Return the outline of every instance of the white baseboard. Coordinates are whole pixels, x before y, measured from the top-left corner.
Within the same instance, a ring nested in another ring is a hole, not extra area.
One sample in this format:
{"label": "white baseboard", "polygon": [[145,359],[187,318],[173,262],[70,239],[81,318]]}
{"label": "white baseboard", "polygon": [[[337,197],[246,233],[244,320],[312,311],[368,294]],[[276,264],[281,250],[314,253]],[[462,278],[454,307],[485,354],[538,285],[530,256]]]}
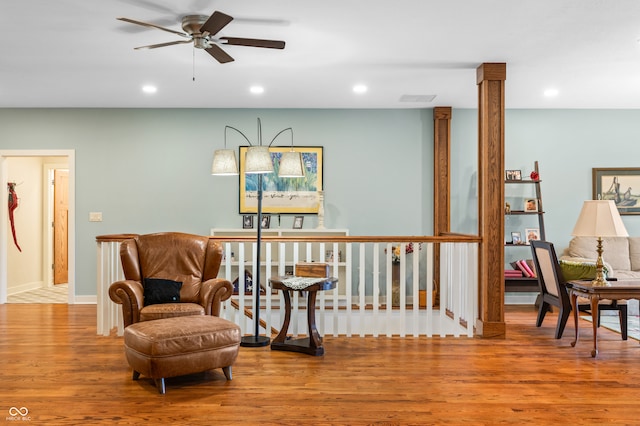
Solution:
{"label": "white baseboard", "polygon": [[36,290],[41,288],[45,288],[46,286],[43,281],[36,281],[34,282],[26,283],[15,286],[7,286],[7,292],[8,296],[14,295],[20,293],[27,291]]}
{"label": "white baseboard", "polygon": [[87,295],[79,296],[75,295],[73,304],[97,304],[97,296],[95,295]]}
{"label": "white baseboard", "polygon": [[505,305],[516,305],[529,304],[533,305],[534,304],[539,293],[537,292],[505,292]]}

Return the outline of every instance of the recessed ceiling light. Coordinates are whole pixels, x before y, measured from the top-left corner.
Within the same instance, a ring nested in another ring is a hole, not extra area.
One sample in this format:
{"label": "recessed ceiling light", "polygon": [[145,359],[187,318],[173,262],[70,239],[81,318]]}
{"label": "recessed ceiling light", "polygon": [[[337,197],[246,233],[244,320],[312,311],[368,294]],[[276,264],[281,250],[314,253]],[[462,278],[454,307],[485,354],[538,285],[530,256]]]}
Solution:
{"label": "recessed ceiling light", "polygon": [[157,87],[156,87],[152,85],[144,85],[142,88],[143,93],[152,94],[157,92]]}
{"label": "recessed ceiling light", "polygon": [[264,92],[264,88],[260,86],[253,86],[250,88],[250,92],[254,94],[261,94]]}
{"label": "recessed ceiling light", "polygon": [[559,92],[557,89],[551,88],[550,89],[546,89],[544,92],[544,96],[547,97],[553,97],[557,96]]}
{"label": "recessed ceiling light", "polygon": [[353,87],[353,92],[358,94],[362,94],[367,92],[368,89],[366,85],[362,84],[358,84]]}

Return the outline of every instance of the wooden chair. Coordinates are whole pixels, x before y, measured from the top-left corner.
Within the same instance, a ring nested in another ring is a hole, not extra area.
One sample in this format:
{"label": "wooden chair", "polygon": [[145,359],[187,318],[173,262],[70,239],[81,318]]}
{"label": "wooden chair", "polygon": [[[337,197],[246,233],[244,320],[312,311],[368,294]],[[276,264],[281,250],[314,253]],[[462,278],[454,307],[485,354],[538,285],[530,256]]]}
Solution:
{"label": "wooden chair", "polygon": [[[547,312],[551,310],[551,306],[555,306],[559,309],[558,320],[555,333],[555,339],[561,338],[567,321],[572,309],[566,283],[561,270],[553,244],[546,241],[535,241],[531,241],[533,260],[538,280],[540,294],[538,299],[539,309],[536,326],[540,327]],[[600,301],[598,319],[592,318],[593,321],[597,321],[600,326],[600,310],[617,310],[620,322],[622,339],[627,340],[627,304],[614,301],[605,301]],[[579,304],[578,309],[582,311],[589,311],[591,307],[587,304]]]}

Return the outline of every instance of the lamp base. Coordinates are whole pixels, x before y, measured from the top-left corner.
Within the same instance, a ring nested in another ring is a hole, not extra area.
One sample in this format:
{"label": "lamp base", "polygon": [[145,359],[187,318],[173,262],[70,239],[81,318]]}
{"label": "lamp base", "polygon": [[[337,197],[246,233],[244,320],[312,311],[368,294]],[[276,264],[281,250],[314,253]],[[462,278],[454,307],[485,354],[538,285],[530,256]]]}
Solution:
{"label": "lamp base", "polygon": [[265,336],[256,336],[253,335],[249,336],[242,336],[240,346],[247,347],[263,347],[269,345],[270,341],[270,338]]}
{"label": "lamp base", "polygon": [[604,276],[604,262],[602,257],[603,249],[602,242],[602,238],[598,236],[597,245],[597,252],[598,256],[596,262],[596,276],[592,283],[593,287],[601,287],[610,286],[609,282],[608,282]]}
{"label": "lamp base", "polygon": [[592,286],[597,287],[606,287],[611,285],[605,278],[599,279],[597,278],[592,281]]}

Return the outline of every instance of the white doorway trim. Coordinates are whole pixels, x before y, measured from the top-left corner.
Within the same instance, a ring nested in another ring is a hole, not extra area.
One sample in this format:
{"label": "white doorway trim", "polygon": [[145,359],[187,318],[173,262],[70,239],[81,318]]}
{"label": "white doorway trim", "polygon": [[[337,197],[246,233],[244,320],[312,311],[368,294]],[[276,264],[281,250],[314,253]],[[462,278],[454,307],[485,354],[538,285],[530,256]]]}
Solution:
{"label": "white doorway trim", "polygon": [[[6,161],[7,157],[45,157],[49,156],[54,157],[58,156],[63,157],[67,157],[68,161],[69,177],[69,193],[68,260],[69,275],[68,292],[68,304],[75,304],[75,240],[75,150],[0,150],[0,187],[4,189],[0,192],[6,196],[6,191],[8,179],[8,173],[6,165]],[[7,259],[8,223],[8,213],[5,202],[0,202],[0,304],[7,304]]]}

